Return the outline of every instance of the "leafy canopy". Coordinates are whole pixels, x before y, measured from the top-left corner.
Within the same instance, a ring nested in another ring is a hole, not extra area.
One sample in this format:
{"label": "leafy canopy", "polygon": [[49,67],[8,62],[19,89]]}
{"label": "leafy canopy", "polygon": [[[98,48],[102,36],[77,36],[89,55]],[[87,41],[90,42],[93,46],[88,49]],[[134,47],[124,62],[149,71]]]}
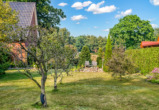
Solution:
{"label": "leafy canopy", "polygon": [[140,45],[141,41],[146,41],[155,40],[153,32],[154,32],[154,30],[151,25],[149,21],[142,20],[136,15],[129,15],[119,20],[119,23],[115,25],[111,30],[110,28],[110,35],[112,36],[113,44],[117,44],[117,45],[121,44],[126,45],[127,48],[136,48],[139,43]]}
{"label": "leafy canopy", "polygon": [[4,40],[6,36],[7,32],[12,30],[14,25],[18,22],[17,13],[11,9],[8,3],[4,3],[2,2],[4,1],[0,0],[0,40]]}

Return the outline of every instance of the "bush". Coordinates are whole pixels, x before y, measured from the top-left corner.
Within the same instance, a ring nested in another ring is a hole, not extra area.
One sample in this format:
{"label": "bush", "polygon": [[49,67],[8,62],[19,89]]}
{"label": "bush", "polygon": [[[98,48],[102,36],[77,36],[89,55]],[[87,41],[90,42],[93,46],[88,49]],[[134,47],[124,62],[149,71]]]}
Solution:
{"label": "bush", "polygon": [[6,71],[9,67],[10,65],[10,58],[9,53],[8,55],[6,51],[4,51],[4,48],[0,48],[0,74],[4,74],[5,73],[5,69]]}
{"label": "bush", "polygon": [[142,74],[146,74],[151,72],[155,67],[159,67],[159,47],[151,47],[151,48],[135,49],[131,50],[127,50],[126,52],[131,58],[138,67],[138,68]]}
{"label": "bush", "polygon": [[121,81],[122,77],[123,76],[127,74],[130,74],[135,73],[135,67],[133,63],[130,59],[125,53],[124,48],[120,47],[118,48],[116,47],[113,51],[111,59],[109,60],[107,64],[109,68],[110,71],[113,72],[112,76],[114,77],[119,76]]}
{"label": "bush", "polygon": [[97,57],[97,66],[100,68],[102,68],[102,58],[101,57]]}

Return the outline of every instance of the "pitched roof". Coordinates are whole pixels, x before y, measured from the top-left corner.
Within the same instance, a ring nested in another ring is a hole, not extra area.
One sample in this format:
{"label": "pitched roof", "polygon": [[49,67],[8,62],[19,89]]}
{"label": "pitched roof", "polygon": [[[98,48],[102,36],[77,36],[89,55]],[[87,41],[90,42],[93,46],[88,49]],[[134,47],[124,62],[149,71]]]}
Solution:
{"label": "pitched roof", "polygon": [[154,46],[159,46],[159,42],[155,41],[157,42],[153,41],[142,41],[140,46],[141,48]]}
{"label": "pitched roof", "polygon": [[9,2],[10,6],[11,6],[12,10],[15,10],[20,14],[18,15],[19,19],[18,25],[24,27],[30,26],[31,24],[32,19],[33,15],[33,11],[34,13],[36,6],[35,8],[36,4],[33,2]]}

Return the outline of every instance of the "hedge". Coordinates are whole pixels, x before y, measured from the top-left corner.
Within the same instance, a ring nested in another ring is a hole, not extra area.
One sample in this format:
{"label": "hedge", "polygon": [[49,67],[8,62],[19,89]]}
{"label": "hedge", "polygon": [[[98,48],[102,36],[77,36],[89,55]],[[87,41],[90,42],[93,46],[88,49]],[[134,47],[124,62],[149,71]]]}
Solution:
{"label": "hedge", "polygon": [[146,74],[151,72],[155,67],[159,67],[159,47],[153,47],[149,48],[137,49],[128,50],[125,52],[129,55],[127,56],[130,56],[132,60],[136,65],[141,72],[142,74]]}

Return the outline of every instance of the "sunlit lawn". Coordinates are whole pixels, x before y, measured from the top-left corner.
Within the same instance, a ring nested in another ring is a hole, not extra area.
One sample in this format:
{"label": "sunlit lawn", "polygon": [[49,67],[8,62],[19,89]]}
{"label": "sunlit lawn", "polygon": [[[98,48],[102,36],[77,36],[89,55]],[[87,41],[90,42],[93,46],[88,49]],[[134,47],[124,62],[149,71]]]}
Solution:
{"label": "sunlit lawn", "polygon": [[[59,91],[53,92],[53,76],[49,75],[47,80],[46,87],[48,106],[47,110],[141,110],[159,110],[159,85],[150,83],[145,81],[145,77],[140,75],[131,75],[131,77],[127,78],[122,81],[116,80],[112,78],[110,74],[106,73],[73,73],[73,76],[64,77],[63,84],[58,84]],[[15,110],[28,109],[26,110],[35,109],[33,110],[40,109],[45,109],[38,106],[33,106],[33,104],[39,101],[40,96],[40,90],[33,82],[17,72],[16,70],[9,70],[6,75],[0,76],[0,109],[9,110],[7,109]],[[37,75],[34,76],[40,81],[40,77]]]}

